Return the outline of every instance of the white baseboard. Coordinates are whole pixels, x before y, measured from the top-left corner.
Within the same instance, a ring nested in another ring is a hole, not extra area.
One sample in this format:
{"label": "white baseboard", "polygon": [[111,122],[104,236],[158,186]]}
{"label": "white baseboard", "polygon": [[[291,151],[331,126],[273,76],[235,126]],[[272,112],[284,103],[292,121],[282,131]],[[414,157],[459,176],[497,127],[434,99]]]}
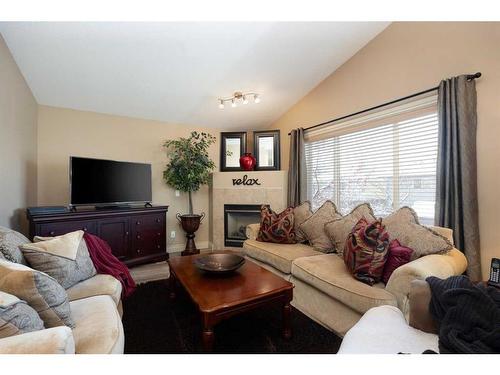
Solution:
{"label": "white baseboard", "polygon": [[[167,246],[168,253],[172,253],[179,252],[183,251],[185,248],[185,243],[178,243],[176,244],[172,244]],[[201,250],[206,249],[211,249],[212,245],[210,241],[195,241],[196,245],[197,248]]]}

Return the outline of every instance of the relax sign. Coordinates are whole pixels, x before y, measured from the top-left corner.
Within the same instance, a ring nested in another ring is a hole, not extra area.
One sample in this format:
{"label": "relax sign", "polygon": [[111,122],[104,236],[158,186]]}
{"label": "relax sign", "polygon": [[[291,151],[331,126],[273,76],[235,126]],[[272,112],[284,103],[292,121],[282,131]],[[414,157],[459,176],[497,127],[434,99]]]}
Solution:
{"label": "relax sign", "polygon": [[248,175],[245,174],[243,177],[244,178],[240,178],[232,179],[232,182],[233,186],[237,186],[242,185],[246,186],[261,185],[258,178],[248,178]]}

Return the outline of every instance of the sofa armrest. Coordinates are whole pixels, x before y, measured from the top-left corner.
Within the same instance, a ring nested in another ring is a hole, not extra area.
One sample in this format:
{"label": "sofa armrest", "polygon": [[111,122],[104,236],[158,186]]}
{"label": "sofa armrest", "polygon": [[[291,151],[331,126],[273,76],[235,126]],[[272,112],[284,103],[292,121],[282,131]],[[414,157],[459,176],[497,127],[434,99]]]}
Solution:
{"label": "sofa armrest", "polygon": [[0,353],[3,354],[75,354],[75,344],[71,329],[65,325],[57,327],[31,332],[0,339]]}
{"label": "sofa armrest", "polygon": [[260,229],[260,223],[255,223],[257,224],[251,224],[247,225],[246,230],[246,235],[247,239],[254,240],[256,240],[257,237]]}
{"label": "sofa armrest", "polygon": [[411,286],[411,282],[416,279],[423,280],[430,276],[435,276],[444,279],[455,275],[459,275],[463,273],[467,266],[467,261],[463,253],[454,248],[445,254],[435,254],[424,256],[406,264],[396,269],[391,276],[386,286],[386,290],[393,294],[397,300],[399,309],[403,312],[408,321],[409,311],[409,297]]}

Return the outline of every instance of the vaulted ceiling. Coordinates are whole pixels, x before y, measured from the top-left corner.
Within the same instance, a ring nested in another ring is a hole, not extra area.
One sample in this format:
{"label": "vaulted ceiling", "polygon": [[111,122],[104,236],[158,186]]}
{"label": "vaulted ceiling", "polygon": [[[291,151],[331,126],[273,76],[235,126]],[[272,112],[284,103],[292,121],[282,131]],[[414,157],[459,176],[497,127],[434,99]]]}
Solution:
{"label": "vaulted ceiling", "polygon": [[[39,104],[184,124],[233,129],[256,128],[268,126],[319,83],[353,55],[389,24],[384,22],[268,23],[104,23],[0,22],[0,31]],[[250,91],[260,93],[262,101],[258,104],[251,103],[233,108],[218,109],[217,98],[231,96],[234,91]]]}

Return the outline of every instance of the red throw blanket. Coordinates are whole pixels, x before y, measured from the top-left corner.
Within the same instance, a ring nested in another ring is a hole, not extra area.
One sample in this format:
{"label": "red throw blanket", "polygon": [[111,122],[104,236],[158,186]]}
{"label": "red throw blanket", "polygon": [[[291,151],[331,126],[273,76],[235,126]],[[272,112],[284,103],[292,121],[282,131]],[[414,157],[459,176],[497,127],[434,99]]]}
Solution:
{"label": "red throw blanket", "polygon": [[122,297],[125,298],[132,294],[136,287],[136,285],[127,267],[113,255],[110,247],[107,242],[96,236],[86,232],[84,235],[84,239],[87,245],[90,257],[98,273],[111,275],[120,281],[122,285]]}

